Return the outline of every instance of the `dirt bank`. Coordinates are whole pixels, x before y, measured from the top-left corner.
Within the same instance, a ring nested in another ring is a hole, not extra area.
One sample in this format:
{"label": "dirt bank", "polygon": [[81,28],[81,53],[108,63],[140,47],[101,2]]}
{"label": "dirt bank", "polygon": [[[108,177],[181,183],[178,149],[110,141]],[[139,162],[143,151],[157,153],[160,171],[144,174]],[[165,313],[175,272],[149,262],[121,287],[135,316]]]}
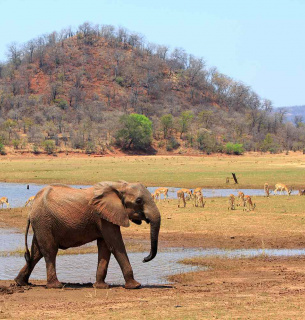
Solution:
{"label": "dirt bank", "polygon": [[0,285],[7,287],[7,291],[0,291],[0,317],[4,319],[12,318],[17,319],[70,319],[76,317],[82,319],[133,319],[137,318],[152,319],[297,319],[304,319],[305,309],[305,257],[283,258],[274,258],[260,257],[251,259],[236,259],[232,260],[211,258],[198,261],[201,265],[209,265],[210,270],[171,277],[174,284],[158,286],[146,286],[139,290],[131,291],[126,290],[122,287],[112,287],[108,290],[97,290],[92,288],[92,284],[74,285],[68,284],[63,290],[45,289],[44,282],[35,281],[33,287],[21,289],[13,286],[11,281],[1,281]]}

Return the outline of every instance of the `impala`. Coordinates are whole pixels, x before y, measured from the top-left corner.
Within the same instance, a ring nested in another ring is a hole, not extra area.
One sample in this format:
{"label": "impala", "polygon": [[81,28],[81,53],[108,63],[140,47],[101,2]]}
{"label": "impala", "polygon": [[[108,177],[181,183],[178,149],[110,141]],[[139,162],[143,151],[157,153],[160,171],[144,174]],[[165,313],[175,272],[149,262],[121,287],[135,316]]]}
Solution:
{"label": "impala", "polygon": [[232,194],[230,194],[229,197],[229,205],[228,210],[235,210],[235,196]]}
{"label": "impala", "polygon": [[269,197],[270,193],[270,191],[268,183],[265,183],[264,186],[265,196],[268,197]]}
{"label": "impala", "polygon": [[189,200],[193,197],[193,193],[191,189],[187,189],[183,188],[178,191],[180,191],[186,194],[187,196],[187,198],[185,199]]}
{"label": "impala", "polygon": [[206,202],[205,203],[204,198],[201,192],[197,192],[195,193],[194,194],[194,203],[197,208],[199,204],[200,205],[203,207],[204,207]]}
{"label": "impala", "polygon": [[185,208],[186,204],[184,193],[182,190],[183,189],[179,190],[177,191],[178,205],[178,209],[180,206],[180,201],[182,200]]}
{"label": "impala", "polygon": [[194,194],[198,192],[202,193],[202,188],[199,187],[194,189]]}
{"label": "impala", "polygon": [[25,207],[28,205],[32,205],[32,204],[34,200],[35,196],[31,196],[27,201],[26,200]]}
{"label": "impala", "polygon": [[0,205],[1,203],[3,209],[4,202],[6,204],[7,208],[9,208],[9,204],[8,199],[7,197],[1,197],[0,200]]}
{"label": "impala", "polygon": [[154,193],[154,198],[156,201],[159,197],[159,203],[161,200],[161,194],[165,195],[164,196],[164,201],[167,197],[168,193],[168,188],[162,187],[158,188],[157,188]]}
{"label": "impala", "polygon": [[238,193],[238,197],[240,204],[239,202],[239,206],[245,206],[245,199],[244,198],[245,196],[243,192],[239,191]]}
{"label": "impala", "polygon": [[299,190],[298,196],[299,195],[300,196],[305,195],[305,189],[303,190]]}
{"label": "impala", "polygon": [[279,183],[278,182],[275,186],[275,188],[274,193],[277,194],[277,191],[280,191],[281,193],[285,191],[286,191],[289,196],[290,196],[290,195],[292,191],[292,189],[288,189],[288,188],[285,184]]}
{"label": "impala", "polygon": [[[251,197],[249,195],[245,195],[245,203],[248,209],[248,211],[251,211],[252,210],[253,212],[256,206],[255,202],[253,205]],[[246,210],[245,208],[244,210]]]}

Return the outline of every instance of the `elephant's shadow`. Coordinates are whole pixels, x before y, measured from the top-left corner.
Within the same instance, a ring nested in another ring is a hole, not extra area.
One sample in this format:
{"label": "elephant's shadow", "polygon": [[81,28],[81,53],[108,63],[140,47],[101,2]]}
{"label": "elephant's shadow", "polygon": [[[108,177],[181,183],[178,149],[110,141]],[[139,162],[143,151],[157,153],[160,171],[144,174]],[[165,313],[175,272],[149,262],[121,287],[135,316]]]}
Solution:
{"label": "elephant's shadow", "polygon": [[[90,288],[94,288],[93,283],[64,283],[63,281],[63,288],[61,289],[75,289],[73,290],[79,289]],[[173,286],[169,285],[159,285],[155,284],[157,285],[143,285],[139,288],[144,289],[170,289],[174,288]],[[109,288],[122,288],[125,286],[121,285],[111,285],[110,283]],[[31,284],[31,287],[45,287],[45,285],[39,284]]]}

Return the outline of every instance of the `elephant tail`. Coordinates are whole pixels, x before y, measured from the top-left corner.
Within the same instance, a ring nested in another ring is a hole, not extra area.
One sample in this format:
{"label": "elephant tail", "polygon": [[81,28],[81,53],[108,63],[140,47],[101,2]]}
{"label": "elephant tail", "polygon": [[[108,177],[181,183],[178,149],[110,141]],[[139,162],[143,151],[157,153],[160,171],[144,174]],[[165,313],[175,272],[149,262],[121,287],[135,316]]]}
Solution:
{"label": "elephant tail", "polygon": [[30,252],[28,248],[27,239],[29,229],[30,225],[30,217],[28,217],[26,229],[25,236],[25,252],[24,256],[27,263],[28,264],[30,264]]}

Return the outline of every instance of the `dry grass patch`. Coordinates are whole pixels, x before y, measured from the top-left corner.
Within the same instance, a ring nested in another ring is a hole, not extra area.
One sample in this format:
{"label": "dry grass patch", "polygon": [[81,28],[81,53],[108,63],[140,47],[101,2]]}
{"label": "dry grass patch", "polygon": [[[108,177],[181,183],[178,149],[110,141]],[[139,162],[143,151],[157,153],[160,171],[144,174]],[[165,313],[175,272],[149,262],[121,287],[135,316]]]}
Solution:
{"label": "dry grass patch", "polygon": [[82,184],[89,185],[101,181],[111,180],[115,181],[122,179],[132,182],[140,181],[148,186],[160,186],[193,188],[197,187],[214,188],[225,188],[234,186],[233,184],[227,185],[225,181],[226,177],[231,176],[231,172],[235,172],[239,180],[239,188],[262,188],[266,181],[272,186],[279,182],[298,188],[304,188],[303,173],[305,163],[304,156],[300,153],[292,153],[288,155],[250,154],[241,156],[228,156],[224,155],[210,156],[136,156],[89,158],[36,158],[16,159],[4,158],[0,159],[0,181],[14,182],[52,183],[56,182],[72,184]]}

